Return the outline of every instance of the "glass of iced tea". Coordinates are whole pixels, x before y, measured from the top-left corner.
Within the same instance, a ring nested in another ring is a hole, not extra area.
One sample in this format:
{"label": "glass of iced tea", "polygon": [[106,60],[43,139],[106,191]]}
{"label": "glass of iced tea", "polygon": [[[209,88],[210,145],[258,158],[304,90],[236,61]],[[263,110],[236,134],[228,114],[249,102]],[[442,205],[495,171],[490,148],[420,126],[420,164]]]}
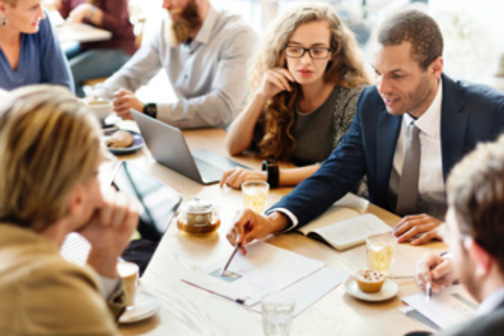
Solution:
{"label": "glass of iced tea", "polygon": [[388,234],[383,234],[375,235],[368,237],[366,241],[367,253],[367,257],[368,267],[373,270],[381,272],[385,274],[389,274],[391,268],[394,261],[395,250],[397,244],[396,239],[392,235],[387,233]]}
{"label": "glass of iced tea", "polygon": [[262,181],[247,181],[242,183],[241,187],[243,196],[244,204],[245,207],[251,209],[256,213],[260,214],[264,211],[265,203],[269,190],[269,183]]}

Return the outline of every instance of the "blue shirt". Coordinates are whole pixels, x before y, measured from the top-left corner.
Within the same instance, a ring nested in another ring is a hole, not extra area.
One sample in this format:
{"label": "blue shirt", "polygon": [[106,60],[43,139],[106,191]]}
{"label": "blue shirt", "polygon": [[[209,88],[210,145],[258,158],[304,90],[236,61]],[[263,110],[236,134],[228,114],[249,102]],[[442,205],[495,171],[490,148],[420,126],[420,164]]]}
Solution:
{"label": "blue shirt", "polygon": [[10,90],[27,85],[45,83],[60,85],[65,86],[74,92],[73,80],[67,60],[60,47],[59,42],[55,35],[46,12],[46,18],[40,21],[39,31],[34,34],[21,34],[21,47],[18,66],[17,70],[13,70],[2,49],[0,47],[0,88]]}

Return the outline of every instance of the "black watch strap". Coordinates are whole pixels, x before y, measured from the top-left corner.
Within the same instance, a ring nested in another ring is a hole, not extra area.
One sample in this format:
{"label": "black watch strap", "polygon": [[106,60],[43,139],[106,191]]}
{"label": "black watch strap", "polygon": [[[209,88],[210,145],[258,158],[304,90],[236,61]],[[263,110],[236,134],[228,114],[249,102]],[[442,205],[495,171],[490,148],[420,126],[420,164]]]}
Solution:
{"label": "black watch strap", "polygon": [[273,161],[263,161],[262,164],[262,171],[266,171],[267,173],[267,182],[269,183],[270,187],[270,188],[274,188],[278,187],[279,183],[279,168],[277,162]]}
{"label": "black watch strap", "polygon": [[152,118],[156,119],[157,117],[157,105],[154,103],[147,103],[144,107],[142,112]]}

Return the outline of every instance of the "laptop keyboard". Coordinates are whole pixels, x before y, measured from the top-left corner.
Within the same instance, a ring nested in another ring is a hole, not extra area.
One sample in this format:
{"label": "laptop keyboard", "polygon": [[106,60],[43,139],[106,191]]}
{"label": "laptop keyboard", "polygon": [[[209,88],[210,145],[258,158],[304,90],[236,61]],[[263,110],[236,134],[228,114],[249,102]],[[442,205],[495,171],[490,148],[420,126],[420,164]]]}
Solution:
{"label": "laptop keyboard", "polygon": [[196,157],[194,157],[195,162],[198,169],[203,180],[206,181],[215,180],[219,181],[221,178],[224,171],[216,166],[212,165],[207,162],[200,159]]}

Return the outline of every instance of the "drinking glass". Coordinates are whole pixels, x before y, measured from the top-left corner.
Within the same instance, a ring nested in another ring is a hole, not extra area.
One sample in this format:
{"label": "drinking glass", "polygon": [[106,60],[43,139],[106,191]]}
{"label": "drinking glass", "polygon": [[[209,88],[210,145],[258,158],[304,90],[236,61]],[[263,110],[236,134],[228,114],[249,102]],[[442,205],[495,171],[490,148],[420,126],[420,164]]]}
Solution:
{"label": "drinking glass", "polygon": [[244,207],[251,209],[255,212],[260,214],[264,211],[265,203],[268,194],[269,188],[269,183],[262,181],[247,181],[242,183],[241,187],[244,201]]}
{"label": "drinking glass", "polygon": [[368,237],[366,241],[368,266],[370,269],[378,271],[388,275],[392,266],[394,260],[394,256],[397,243],[395,238],[389,234],[381,234]]}
{"label": "drinking glass", "polygon": [[264,296],[261,300],[262,316],[264,334],[267,336],[288,336],[290,331],[294,308],[295,308],[295,300],[289,295],[283,292],[274,292]]}

